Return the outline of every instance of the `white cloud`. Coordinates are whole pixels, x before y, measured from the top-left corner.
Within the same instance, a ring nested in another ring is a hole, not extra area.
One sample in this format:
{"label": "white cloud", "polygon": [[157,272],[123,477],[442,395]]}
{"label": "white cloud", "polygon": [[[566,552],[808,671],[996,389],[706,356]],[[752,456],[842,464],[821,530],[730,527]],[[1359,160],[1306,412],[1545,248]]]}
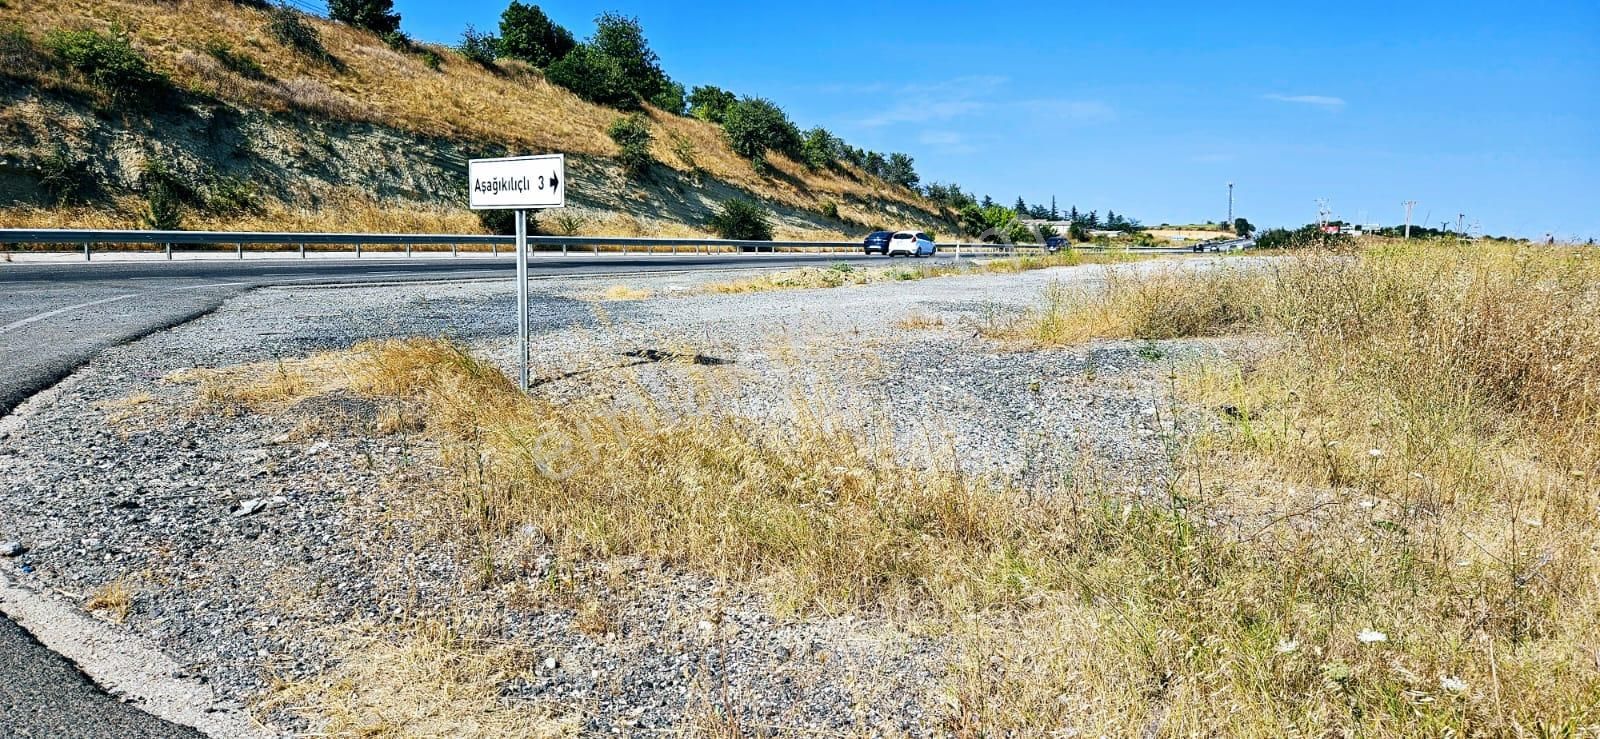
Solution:
{"label": "white cloud", "polygon": [[964,76],[941,81],[905,85],[884,96],[884,106],[859,120],[857,125],[873,128],[908,122],[944,121],[980,114],[992,105],[985,99],[1006,83],[1008,78],[996,76]]}
{"label": "white cloud", "polygon": [[1265,99],[1280,102],[1317,106],[1331,109],[1342,108],[1347,102],[1343,99],[1338,97],[1319,95],[1294,95],[1270,94],[1264,96]]}

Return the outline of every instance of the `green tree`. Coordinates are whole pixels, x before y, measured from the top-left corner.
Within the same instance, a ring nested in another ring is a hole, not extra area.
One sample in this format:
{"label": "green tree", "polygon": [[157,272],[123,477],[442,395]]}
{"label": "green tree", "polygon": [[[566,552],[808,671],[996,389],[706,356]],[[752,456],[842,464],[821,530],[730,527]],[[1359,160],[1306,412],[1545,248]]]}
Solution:
{"label": "green tree", "polygon": [[1013,207],[1013,211],[1020,216],[1026,216],[1029,212],[1028,207],[1023,198],[1020,195],[1017,199],[1016,203]]}
{"label": "green tree", "polygon": [[1057,207],[1056,198],[1052,195],[1048,216],[1050,221],[1059,221],[1061,214]]}
{"label": "green tree", "polygon": [[801,147],[801,156],[804,163],[810,169],[818,169],[834,166],[837,162],[842,142],[823,127],[814,127],[805,133]]}
{"label": "green tree", "polygon": [[654,100],[666,87],[670,81],[660,66],[658,56],[650,47],[641,26],[636,18],[608,12],[596,18],[596,31],[589,43],[599,52],[616,60],[629,87],[642,100]]}
{"label": "green tree", "polygon": [[1234,219],[1233,225],[1234,233],[1239,236],[1243,237],[1248,236],[1255,230],[1254,226],[1248,222],[1248,220],[1242,217],[1238,217]]}
{"label": "green tree", "polygon": [[884,178],[887,171],[887,161],[883,155],[877,152],[869,151],[864,154],[862,167],[866,173],[872,176],[880,178]]}
{"label": "green tree", "polygon": [[494,36],[479,33],[470,23],[463,32],[459,43],[456,48],[457,52],[467,59],[487,67],[492,66],[498,55],[499,42]]}
{"label": "green tree", "polygon": [[524,4],[518,0],[513,0],[502,13],[499,25],[499,50],[502,55],[528,62],[536,67],[545,68],[577,47],[574,38],[568,30],[552,21],[537,5]]}
{"label": "green tree", "polygon": [[727,112],[737,101],[737,96],[733,93],[714,86],[694,86],[688,97],[689,112],[697,118],[711,122],[721,124]]}
{"label": "green tree", "polygon": [[684,115],[686,111],[686,98],[684,85],[668,79],[663,88],[648,100],[651,104],[664,111],[676,115]]}
{"label": "green tree", "polygon": [[801,142],[800,133],[781,108],[765,98],[742,98],[728,109],[724,116],[723,127],[732,149],[740,155],[755,161],[763,161],[769,150],[798,158]]}
{"label": "green tree", "polygon": [[382,36],[398,32],[402,16],[393,11],[393,0],[328,0],[329,18],[368,30]]}
{"label": "green tree", "polygon": [[617,60],[599,51],[589,44],[579,44],[570,52],[550,65],[546,70],[546,78],[551,82],[572,91],[579,96],[591,102],[627,110],[639,108],[640,98],[629,85],[626,75]]}
{"label": "green tree", "polygon": [[913,158],[903,153],[892,153],[886,163],[882,178],[891,183],[913,189],[918,185],[920,179],[915,170]]}

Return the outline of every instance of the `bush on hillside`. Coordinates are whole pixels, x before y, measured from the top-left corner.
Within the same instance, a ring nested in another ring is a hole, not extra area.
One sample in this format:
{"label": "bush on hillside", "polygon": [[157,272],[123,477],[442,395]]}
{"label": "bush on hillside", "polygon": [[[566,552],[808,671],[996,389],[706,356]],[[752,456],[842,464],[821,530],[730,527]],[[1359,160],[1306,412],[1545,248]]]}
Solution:
{"label": "bush on hillside", "polygon": [[769,212],[762,205],[749,201],[736,199],[724,202],[719,210],[710,220],[711,227],[724,239],[769,241],[773,239],[773,230]]}
{"label": "bush on hillside", "polygon": [[497,50],[500,46],[500,42],[494,36],[480,33],[475,28],[469,24],[461,35],[461,40],[455,49],[462,57],[486,67],[492,68],[497,57]]}
{"label": "bush on hillside", "polygon": [[580,44],[569,53],[549,66],[546,71],[546,78],[551,82],[567,89],[588,101],[625,110],[638,109],[641,100],[631,88],[620,64],[617,60],[599,51],[590,44]]}
{"label": "bush on hillside", "polygon": [[647,120],[643,115],[636,113],[631,115],[620,117],[609,127],[608,134],[620,149],[619,161],[623,164],[629,175],[637,178],[647,173],[654,162],[650,149],[652,138]]}
{"label": "bush on hillside", "polygon": [[798,158],[801,141],[800,133],[781,108],[767,99],[746,97],[739,100],[726,111],[723,122],[723,127],[731,147],[738,154],[748,159],[762,161],[769,150]]}
{"label": "bush on hillside", "polygon": [[1326,248],[1339,248],[1352,245],[1354,241],[1346,234],[1325,234],[1317,224],[1308,224],[1298,229],[1292,230],[1281,228],[1273,228],[1259,234],[1256,239],[1256,248],[1267,249]]}
{"label": "bush on hillside", "polygon": [[140,54],[132,46],[124,29],[114,27],[108,35],[92,30],[70,31],[54,31],[46,36],[46,46],[67,65],[114,100],[120,102],[147,100],[165,90],[167,79],[151,69]]}
{"label": "bush on hillside", "polygon": [[141,227],[154,230],[179,230],[182,226],[182,201],[185,194],[181,183],[176,176],[155,160],[150,160],[141,176],[141,184],[145,192],[146,204],[141,217]]}
{"label": "bush on hillside", "polygon": [[574,38],[568,30],[555,23],[536,5],[528,5],[517,0],[513,0],[502,14],[499,26],[499,53],[507,57],[521,60],[543,69],[570,52],[577,46]]}
{"label": "bush on hillside", "polygon": [[714,123],[721,124],[727,112],[738,100],[735,94],[717,87],[708,85],[693,87],[687,99],[690,112],[695,117]]}
{"label": "bush on hillside", "polygon": [[843,142],[822,127],[815,127],[805,134],[801,147],[801,157],[804,164],[812,170],[835,166],[839,158],[839,153]]}
{"label": "bush on hillside", "polygon": [[[476,212],[480,224],[487,233],[495,235],[515,235],[515,210],[480,210]],[[534,214],[531,210],[528,215],[528,228],[530,234],[534,232]]]}
{"label": "bush on hillside", "polygon": [[270,10],[268,25],[269,34],[280,43],[314,60],[331,63],[334,59],[324,46],[316,29],[302,19],[299,12],[285,5],[279,5]]}
{"label": "bush on hillside", "polygon": [[59,146],[41,159],[37,165],[40,186],[56,205],[70,205],[82,202],[90,184],[83,172],[84,162],[74,159],[69,153],[65,146]]}
{"label": "bush on hillside", "polygon": [[233,50],[227,42],[220,39],[214,39],[204,44],[204,51],[225,68],[247,79],[262,81],[268,80],[269,76],[263,67],[247,54]]}
{"label": "bush on hillside", "polygon": [[329,18],[360,28],[368,30],[382,36],[397,32],[400,26],[401,16],[393,10],[393,0],[329,0],[328,4]]}
{"label": "bush on hillside", "polygon": [[686,111],[686,95],[684,86],[677,82],[668,80],[659,92],[649,99],[649,103],[663,111],[676,115],[684,115]]}

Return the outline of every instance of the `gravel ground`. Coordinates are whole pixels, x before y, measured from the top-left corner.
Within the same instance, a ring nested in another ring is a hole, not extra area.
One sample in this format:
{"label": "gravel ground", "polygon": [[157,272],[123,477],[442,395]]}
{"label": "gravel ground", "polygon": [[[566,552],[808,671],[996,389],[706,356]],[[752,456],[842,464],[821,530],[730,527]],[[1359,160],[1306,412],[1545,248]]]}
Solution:
{"label": "gravel ground", "polygon": [[[66,381],[58,398],[0,441],[0,541],[19,541],[28,551],[0,561],[24,583],[82,601],[108,582],[123,579],[136,593],[125,628],[153,642],[228,699],[249,704],[277,677],[306,677],[325,668],[337,627],[378,624],[491,606],[501,595],[464,587],[464,558],[393,501],[396,481],[428,479],[430,448],[392,437],[337,434],[307,437],[298,426],[304,418],[372,423],[377,410],[359,399],[316,399],[281,415],[192,413],[194,387],[160,380],[175,370],[302,356],[374,337],[449,335],[511,368],[515,333],[511,284],[475,283],[327,289],[262,289],[237,298],[210,316],[107,352]],[[835,289],[724,296],[689,294],[696,278],[673,276],[621,280],[662,297],[594,306],[591,299],[616,280],[542,282],[534,285],[534,371],[543,393],[575,392],[632,360],[621,352],[642,349],[689,351],[731,361],[732,401],[745,413],[783,416],[796,386],[846,408],[885,413],[910,457],[921,447],[952,444],[964,465],[1030,482],[1095,469],[1112,485],[1157,486],[1167,469],[1168,390],[1172,368],[1185,359],[1229,350],[1226,342],[1102,343],[1076,350],[1015,352],[976,337],[977,323],[1028,307],[1051,281],[1094,280],[1097,267]],[[719,592],[713,583],[637,561],[586,564],[598,577],[586,596],[610,603],[616,633],[590,635],[575,627],[572,602],[498,610],[498,635],[534,646],[543,659],[534,678],[504,687],[507,696],[549,702],[582,713],[586,730],[630,732],[678,725],[696,700],[728,701],[750,725],[927,732],[935,728],[941,645],[877,621],[853,619],[775,619],[755,594]],[[677,380],[673,366],[644,363],[630,370],[646,387],[667,388]],[[286,732],[313,728],[279,709],[263,715]],[[901,328],[900,318],[936,315],[939,327]],[[547,577],[553,564],[546,556],[530,565],[528,577]]]}

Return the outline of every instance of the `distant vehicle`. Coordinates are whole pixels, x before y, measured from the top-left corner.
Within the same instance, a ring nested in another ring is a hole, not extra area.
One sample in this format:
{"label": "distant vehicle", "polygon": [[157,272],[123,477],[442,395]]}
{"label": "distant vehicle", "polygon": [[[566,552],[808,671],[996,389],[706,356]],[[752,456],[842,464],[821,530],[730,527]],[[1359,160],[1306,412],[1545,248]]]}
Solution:
{"label": "distant vehicle", "polygon": [[1059,236],[1049,237],[1045,240],[1045,251],[1052,253],[1057,252],[1065,248],[1071,248],[1071,243],[1069,237]]}
{"label": "distant vehicle", "polygon": [[909,231],[901,231],[893,234],[887,246],[887,254],[891,257],[902,254],[915,257],[930,256],[936,253],[936,246],[931,238],[926,233]]}
{"label": "distant vehicle", "polygon": [[888,248],[893,232],[887,231],[875,231],[865,238],[863,243],[864,253],[868,255],[875,253],[884,254],[888,254]]}

